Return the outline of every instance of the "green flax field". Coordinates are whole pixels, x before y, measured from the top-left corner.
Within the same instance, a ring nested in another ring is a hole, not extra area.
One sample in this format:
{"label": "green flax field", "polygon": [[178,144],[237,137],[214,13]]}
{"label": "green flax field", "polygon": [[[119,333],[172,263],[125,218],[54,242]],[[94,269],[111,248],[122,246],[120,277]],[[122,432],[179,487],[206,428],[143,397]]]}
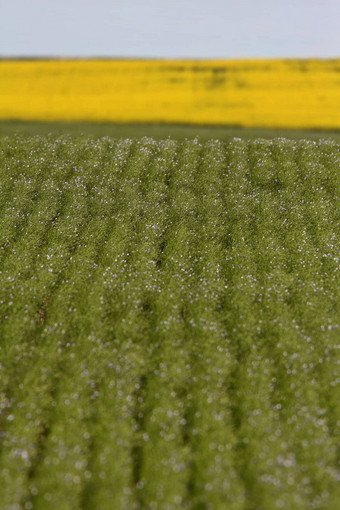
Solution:
{"label": "green flax field", "polygon": [[290,140],[286,138],[218,141],[97,138],[93,137],[47,136],[12,136],[0,138],[0,510],[166,510],[181,509],[204,510],[337,510],[340,501],[339,464],[340,399],[337,345],[340,337],[339,202],[340,144],[330,140]]}

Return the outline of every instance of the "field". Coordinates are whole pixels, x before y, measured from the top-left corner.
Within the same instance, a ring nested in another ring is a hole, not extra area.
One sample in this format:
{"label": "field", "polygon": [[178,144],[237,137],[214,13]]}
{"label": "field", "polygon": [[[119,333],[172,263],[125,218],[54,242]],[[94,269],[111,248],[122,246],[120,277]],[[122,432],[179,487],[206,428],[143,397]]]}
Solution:
{"label": "field", "polygon": [[158,123],[191,124],[293,129],[340,129],[340,60],[295,59],[275,60],[112,60],[0,60],[0,120],[113,122],[120,123]]}
{"label": "field", "polygon": [[244,128],[233,126],[217,126],[156,123],[145,123],[129,124],[89,122],[59,122],[37,121],[0,121],[0,138],[7,136],[20,134],[25,136],[46,135],[52,135],[59,136],[68,134],[74,137],[85,136],[96,137],[125,138],[138,139],[145,136],[160,140],[168,138],[179,140],[198,138],[201,143],[214,139],[230,141],[234,138],[240,138],[250,140],[261,138],[269,139],[276,138],[287,138],[295,140],[305,139],[314,140],[325,139],[340,142],[340,130],[317,130],[311,129],[307,130],[289,129]]}
{"label": "field", "polygon": [[0,339],[0,510],[153,509],[237,510],[310,509],[337,510],[339,501],[338,441],[339,407],[337,342],[339,338],[339,144],[334,141],[244,140],[220,141],[132,139],[56,136],[16,137],[0,138]]}

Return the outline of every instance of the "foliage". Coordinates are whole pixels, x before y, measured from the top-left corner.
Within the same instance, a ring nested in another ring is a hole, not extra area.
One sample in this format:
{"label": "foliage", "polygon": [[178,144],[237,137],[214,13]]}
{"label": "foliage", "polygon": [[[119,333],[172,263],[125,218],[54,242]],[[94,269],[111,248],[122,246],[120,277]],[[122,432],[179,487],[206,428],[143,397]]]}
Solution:
{"label": "foliage", "polygon": [[338,378],[336,349],[339,336],[339,247],[338,234],[339,144],[330,141],[244,140],[206,142],[142,139],[79,138],[51,137],[10,137],[0,140],[0,310],[0,510],[50,510],[151,508],[156,509],[336,509],[339,500],[337,434],[339,419]]}
{"label": "foliage", "polygon": [[181,140],[198,138],[201,143],[213,139],[230,140],[237,138],[255,139],[260,138],[271,139],[281,137],[297,140],[306,139],[317,141],[321,138],[340,142],[340,130],[299,130],[247,128],[228,126],[211,126],[158,123],[119,124],[95,122],[62,122],[30,121],[0,121],[0,137],[18,135],[28,136],[43,135],[50,135],[61,136],[67,133],[73,137],[82,136],[121,138],[130,138],[134,139],[147,136],[159,140],[169,138]]}

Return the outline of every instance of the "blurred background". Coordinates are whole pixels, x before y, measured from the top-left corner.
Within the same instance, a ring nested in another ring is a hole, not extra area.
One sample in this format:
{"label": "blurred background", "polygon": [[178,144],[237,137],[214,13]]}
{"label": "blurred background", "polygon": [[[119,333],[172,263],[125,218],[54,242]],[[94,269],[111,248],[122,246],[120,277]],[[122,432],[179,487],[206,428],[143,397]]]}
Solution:
{"label": "blurred background", "polygon": [[157,136],[175,135],[228,136],[246,129],[247,136],[292,130],[299,138],[307,129],[313,137],[330,130],[335,137],[340,126],[340,2],[336,0],[288,0],[277,2],[270,0],[207,1],[199,0],[95,0],[10,0],[0,0],[0,133],[53,131],[86,132],[115,135],[130,133],[137,136],[150,133]]}

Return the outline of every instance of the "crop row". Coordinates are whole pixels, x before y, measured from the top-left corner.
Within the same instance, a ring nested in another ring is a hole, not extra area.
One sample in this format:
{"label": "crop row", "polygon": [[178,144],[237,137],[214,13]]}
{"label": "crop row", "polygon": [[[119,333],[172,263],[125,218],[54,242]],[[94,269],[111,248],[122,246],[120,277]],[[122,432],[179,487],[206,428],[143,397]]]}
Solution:
{"label": "crop row", "polygon": [[339,498],[337,435],[339,420],[337,341],[339,334],[339,246],[338,233],[339,145],[333,142],[292,142],[285,139],[223,142],[131,140],[19,137],[0,140],[0,339],[0,509],[156,509],[195,508],[218,509],[335,509]]}

